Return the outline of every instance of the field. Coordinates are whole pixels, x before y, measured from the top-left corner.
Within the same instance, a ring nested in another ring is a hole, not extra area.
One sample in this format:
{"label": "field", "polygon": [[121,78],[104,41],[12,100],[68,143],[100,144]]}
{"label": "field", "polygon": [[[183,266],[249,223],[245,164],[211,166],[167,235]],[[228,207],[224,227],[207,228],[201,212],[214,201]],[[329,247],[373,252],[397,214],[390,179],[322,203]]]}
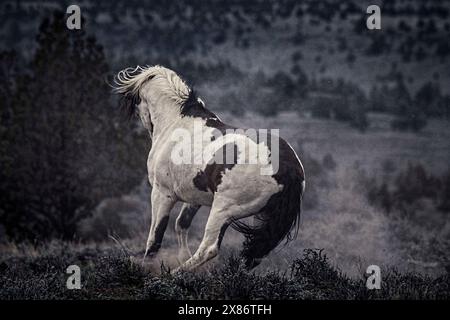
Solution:
{"label": "field", "polygon": [[[55,242],[37,250],[28,247],[14,248],[13,257],[2,258],[0,264],[0,283],[2,287],[0,294],[1,300],[20,299],[153,299],[176,300],[196,299],[341,299],[449,299],[449,274],[434,278],[427,276],[410,273],[400,273],[394,269],[385,270],[381,290],[367,290],[365,278],[351,279],[334,267],[322,252],[317,250],[306,250],[300,258],[293,261],[290,269],[268,272],[248,272],[234,255],[222,260],[223,264],[197,273],[179,273],[174,275],[162,264],[160,272],[150,272],[139,264],[131,262],[126,252],[116,248],[104,248],[97,246],[82,246]],[[81,290],[68,290],[66,286],[67,276],[64,271],[70,264],[77,264],[81,269]]]}
{"label": "field", "polygon": [[[109,299],[203,299],[388,299],[448,299],[450,282],[448,278],[449,222],[433,211],[429,211],[429,219],[434,223],[422,225],[416,221],[388,215],[368,202],[361,178],[383,172],[382,164],[391,158],[398,167],[393,171],[401,171],[408,162],[425,164],[437,176],[447,169],[445,160],[449,155],[448,137],[450,133],[443,122],[435,121],[420,134],[394,133],[382,129],[385,118],[372,114],[373,127],[363,134],[339,122],[302,118],[295,114],[283,113],[274,119],[251,114],[238,119],[228,114],[220,114],[224,121],[247,127],[280,128],[281,135],[291,142],[304,161],[308,180],[299,238],[286,246],[281,245],[254,272],[246,272],[237,256],[242,237],[230,229],[225,236],[221,255],[197,273],[169,274],[179,264],[176,258],[177,246],[173,225],[178,207],[174,209],[161,251],[154,259],[141,265],[138,252],[142,252],[149,220],[148,186],[145,182],[130,194],[105,201],[99,205],[94,216],[84,221],[82,227],[85,241],[71,242],[55,241],[42,245],[5,243],[1,248],[1,299]],[[208,212],[207,208],[202,208],[195,219],[190,232],[191,251],[199,244]],[[71,290],[65,288],[66,275],[65,270],[71,264],[80,265],[82,272],[82,290]],[[366,290],[366,268],[373,263],[381,267],[382,289],[373,291]],[[310,158],[319,159],[321,168],[328,153],[336,164],[322,173],[313,168],[314,162]],[[107,238],[98,242],[94,236]]]}

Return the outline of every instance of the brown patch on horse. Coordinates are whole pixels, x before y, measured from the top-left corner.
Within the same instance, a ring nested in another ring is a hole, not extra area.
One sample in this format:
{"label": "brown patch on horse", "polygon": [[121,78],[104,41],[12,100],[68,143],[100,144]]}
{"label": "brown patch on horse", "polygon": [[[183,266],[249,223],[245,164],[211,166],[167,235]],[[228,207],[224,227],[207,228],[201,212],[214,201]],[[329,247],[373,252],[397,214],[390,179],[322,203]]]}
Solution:
{"label": "brown patch on horse", "polygon": [[221,162],[227,162],[227,145],[233,144],[233,159],[232,163],[218,163],[214,158],[216,157],[217,153],[216,153],[211,161],[206,165],[205,169],[200,171],[194,178],[193,181],[194,185],[198,190],[207,192],[209,191],[213,193],[217,192],[217,187],[221,184],[223,175],[226,169],[231,170],[237,163],[237,157],[238,149],[236,144],[232,143],[229,143],[222,146],[217,152],[221,152],[223,156]]}

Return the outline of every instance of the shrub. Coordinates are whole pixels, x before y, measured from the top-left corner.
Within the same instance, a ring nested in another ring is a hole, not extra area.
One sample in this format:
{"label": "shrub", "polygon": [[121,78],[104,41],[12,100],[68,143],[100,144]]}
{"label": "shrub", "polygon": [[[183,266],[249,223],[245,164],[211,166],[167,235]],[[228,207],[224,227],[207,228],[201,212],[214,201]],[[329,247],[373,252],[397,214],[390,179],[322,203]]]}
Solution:
{"label": "shrub", "polygon": [[[348,277],[332,265],[322,250],[305,250],[303,255],[292,263],[291,272],[271,271],[267,272],[253,271],[246,271],[241,260],[233,255],[223,261],[223,265],[212,267],[207,271],[183,272],[172,274],[162,266],[162,273],[158,275],[146,271],[141,265],[132,263],[125,252],[110,249],[86,248],[75,249],[70,243],[60,243],[55,246],[37,249],[38,256],[22,255],[4,257],[0,258],[0,300],[19,299],[178,299],[248,299],[252,300],[269,299],[448,299],[450,290],[448,274],[433,278],[414,273],[401,273],[391,268],[383,268],[381,290],[367,291],[364,277],[353,279]],[[66,290],[66,269],[69,264],[78,264],[82,271],[81,290]],[[24,248],[26,253],[31,248]]]}
{"label": "shrub", "polygon": [[449,177],[450,173],[446,174],[441,178],[429,174],[423,166],[419,164],[415,165],[409,164],[405,171],[399,172],[392,180],[384,180],[378,185],[375,179],[366,182],[368,189],[367,196],[370,203],[381,208],[387,213],[396,212],[405,217],[412,217],[416,215],[417,211],[425,209],[423,201],[428,200],[433,204],[435,209],[446,212],[449,212],[448,197],[450,181]]}

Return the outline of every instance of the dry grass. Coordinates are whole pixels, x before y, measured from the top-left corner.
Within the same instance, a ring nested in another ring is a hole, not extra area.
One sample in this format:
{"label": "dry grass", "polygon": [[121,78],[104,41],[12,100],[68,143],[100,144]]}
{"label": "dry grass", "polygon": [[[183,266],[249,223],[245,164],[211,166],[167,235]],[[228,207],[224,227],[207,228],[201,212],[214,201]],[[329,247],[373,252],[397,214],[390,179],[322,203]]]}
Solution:
{"label": "dry grass", "polygon": [[[0,300],[18,299],[449,299],[449,274],[434,278],[418,274],[400,273],[392,269],[382,269],[382,290],[370,291],[366,289],[364,277],[354,278],[348,277],[332,265],[322,251],[314,250],[307,250],[297,259],[292,262],[290,268],[283,271],[263,272],[259,271],[249,272],[245,270],[241,261],[231,254],[222,264],[197,272],[185,272],[173,275],[162,264],[160,272],[150,272],[139,264],[133,263],[125,251],[107,246],[91,246],[58,242],[29,251],[29,247],[13,248],[0,261]],[[81,290],[68,290],[65,285],[66,279],[65,269],[72,264],[80,265],[82,286]]]}

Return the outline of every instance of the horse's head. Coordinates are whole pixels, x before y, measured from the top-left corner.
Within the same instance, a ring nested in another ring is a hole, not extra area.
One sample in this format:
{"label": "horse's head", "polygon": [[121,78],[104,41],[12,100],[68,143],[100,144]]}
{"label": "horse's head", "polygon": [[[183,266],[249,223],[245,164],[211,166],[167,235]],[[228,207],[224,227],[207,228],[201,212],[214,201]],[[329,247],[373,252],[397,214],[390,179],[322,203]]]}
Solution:
{"label": "horse's head", "polygon": [[152,136],[155,122],[160,123],[164,126],[164,122],[171,121],[180,111],[181,106],[189,97],[191,90],[179,76],[174,71],[160,66],[144,67],[139,66],[133,69],[128,68],[119,72],[115,79],[115,86],[114,91],[123,95],[122,100],[122,104],[126,109],[130,116],[138,114],[144,126]]}

